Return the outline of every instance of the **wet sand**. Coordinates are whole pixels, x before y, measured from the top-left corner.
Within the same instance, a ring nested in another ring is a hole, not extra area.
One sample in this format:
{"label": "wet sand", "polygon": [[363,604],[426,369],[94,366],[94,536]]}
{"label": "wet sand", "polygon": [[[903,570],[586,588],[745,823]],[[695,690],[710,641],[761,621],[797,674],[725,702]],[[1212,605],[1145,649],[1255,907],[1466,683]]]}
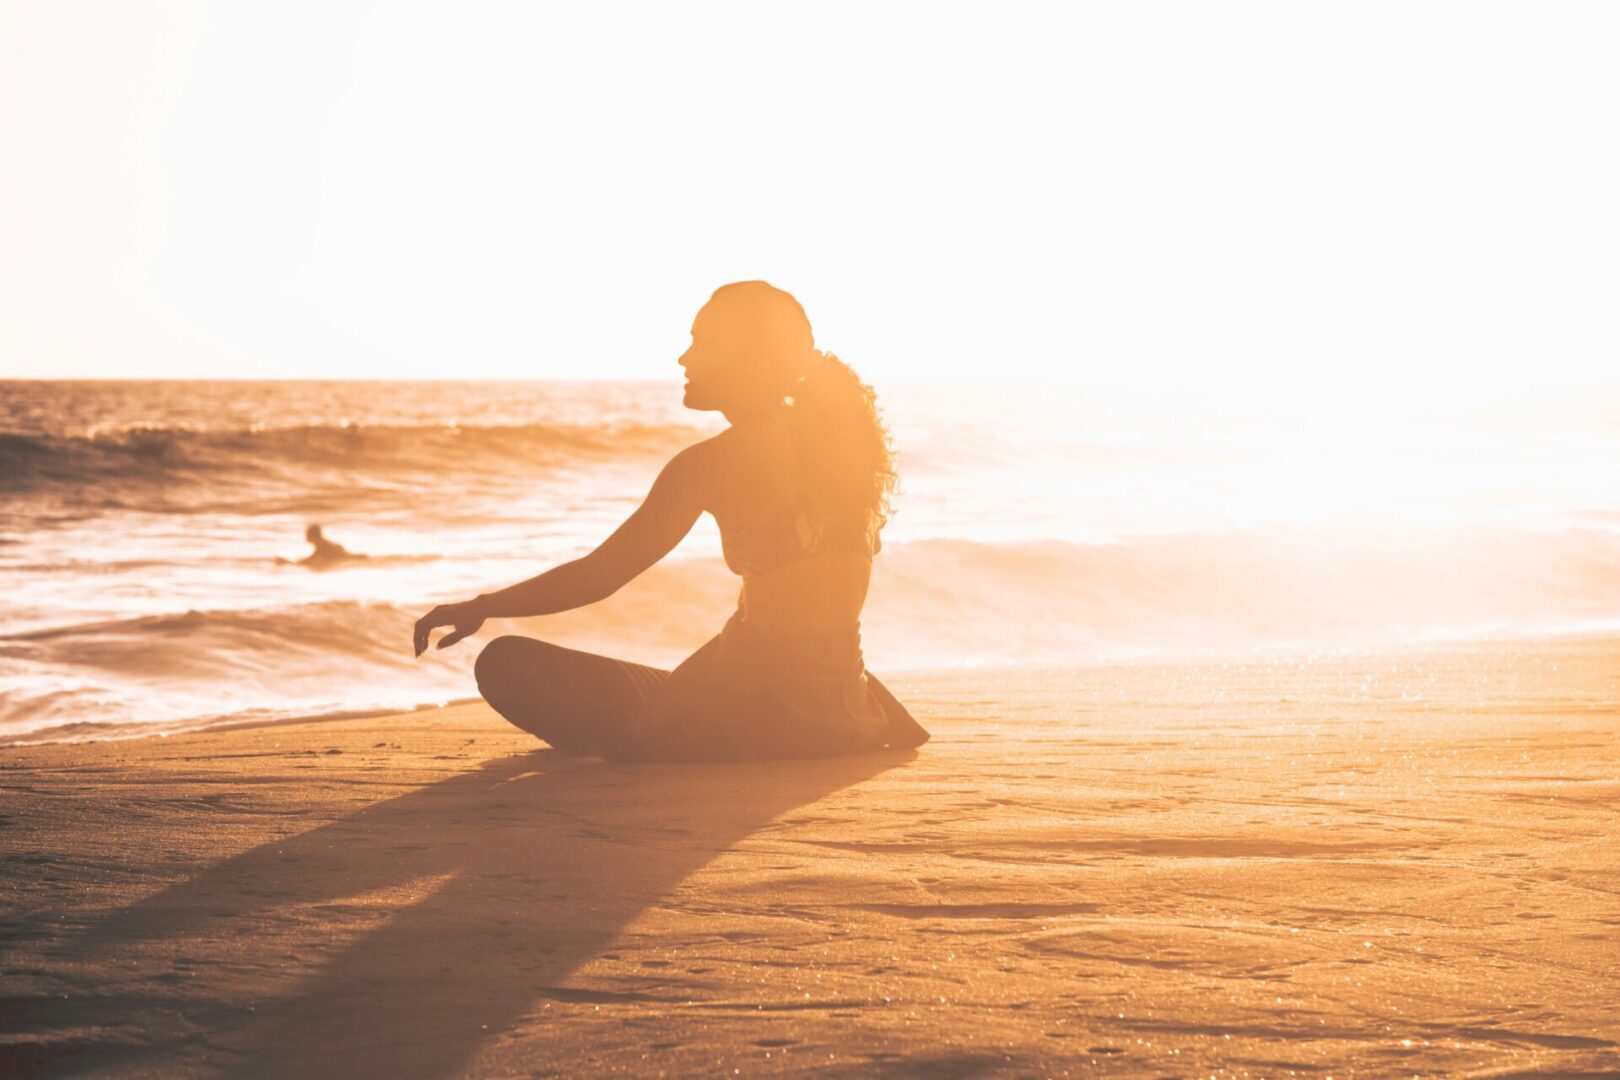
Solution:
{"label": "wet sand", "polygon": [[1620,640],[1575,639],[1273,662],[894,676],[887,681],[937,735],[919,754],[744,766],[619,766],[552,753],[477,705],[356,720],[0,751],[0,1074],[438,1076],[859,1074],[863,1076],[1620,1074]]}

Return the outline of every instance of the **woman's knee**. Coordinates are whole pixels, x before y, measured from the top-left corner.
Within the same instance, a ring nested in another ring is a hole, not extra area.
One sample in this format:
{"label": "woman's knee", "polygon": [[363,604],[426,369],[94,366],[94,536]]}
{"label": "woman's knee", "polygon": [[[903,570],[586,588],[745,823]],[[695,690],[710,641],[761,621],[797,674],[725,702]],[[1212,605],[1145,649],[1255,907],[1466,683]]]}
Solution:
{"label": "woman's knee", "polygon": [[516,675],[527,666],[523,661],[523,655],[529,646],[540,643],[515,635],[505,635],[494,639],[483,647],[476,660],[474,669],[475,679],[480,691],[488,699],[492,692],[499,693],[511,685]]}

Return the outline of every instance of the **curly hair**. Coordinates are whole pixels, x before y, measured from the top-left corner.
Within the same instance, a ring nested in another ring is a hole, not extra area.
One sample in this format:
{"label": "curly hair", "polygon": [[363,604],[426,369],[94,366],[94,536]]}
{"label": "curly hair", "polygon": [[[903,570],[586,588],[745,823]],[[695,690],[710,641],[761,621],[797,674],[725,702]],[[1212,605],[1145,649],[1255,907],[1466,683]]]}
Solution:
{"label": "curly hair", "polygon": [[802,496],[807,505],[826,517],[863,520],[874,551],[880,547],[880,533],[893,515],[898,476],[890,432],[884,423],[874,391],[850,366],[831,353],[816,349],[810,323],[796,297],[763,281],[743,281],[717,288],[711,301],[721,301],[747,326],[760,376],[789,403],[798,454]]}
{"label": "curly hair", "polygon": [[862,513],[875,551],[880,545],[879,534],[894,512],[893,500],[899,486],[891,436],[882,418],[873,388],[863,382],[855,371],[833,354],[817,351],[791,395],[793,424],[800,450],[801,476],[806,501],[828,516]]}

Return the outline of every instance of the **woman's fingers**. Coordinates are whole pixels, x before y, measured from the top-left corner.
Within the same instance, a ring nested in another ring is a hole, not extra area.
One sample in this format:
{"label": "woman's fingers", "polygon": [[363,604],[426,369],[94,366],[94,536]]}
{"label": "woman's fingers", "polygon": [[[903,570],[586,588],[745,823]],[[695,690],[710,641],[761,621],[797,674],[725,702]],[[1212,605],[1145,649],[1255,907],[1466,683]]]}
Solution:
{"label": "woman's fingers", "polygon": [[485,619],[475,616],[469,617],[465,616],[461,618],[452,620],[454,627],[453,632],[442,638],[437,644],[437,648],[442,649],[446,648],[477,632],[483,626]]}
{"label": "woman's fingers", "polygon": [[446,620],[441,618],[442,607],[435,607],[415,623],[413,635],[414,651],[418,658],[426,648],[428,643],[431,630],[437,626],[444,625]]}
{"label": "woman's fingers", "polygon": [[478,630],[484,622],[483,618],[467,619],[465,605],[439,605],[416,622],[413,636],[415,655],[419,657],[429,645],[431,629],[452,624],[455,628],[452,633],[446,635],[437,643],[436,648],[443,649],[460,641]]}

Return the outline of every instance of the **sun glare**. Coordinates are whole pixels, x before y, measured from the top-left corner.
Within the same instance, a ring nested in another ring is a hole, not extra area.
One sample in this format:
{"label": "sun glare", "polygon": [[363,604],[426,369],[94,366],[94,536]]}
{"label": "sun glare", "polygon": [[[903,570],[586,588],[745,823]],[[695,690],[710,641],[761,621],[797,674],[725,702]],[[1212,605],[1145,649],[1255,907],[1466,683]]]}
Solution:
{"label": "sun glare", "polygon": [[1591,2],[886,3],[0,0],[0,1070],[5,1076],[534,1077],[1620,1076],[1616,810],[1620,797],[1620,4]]}

